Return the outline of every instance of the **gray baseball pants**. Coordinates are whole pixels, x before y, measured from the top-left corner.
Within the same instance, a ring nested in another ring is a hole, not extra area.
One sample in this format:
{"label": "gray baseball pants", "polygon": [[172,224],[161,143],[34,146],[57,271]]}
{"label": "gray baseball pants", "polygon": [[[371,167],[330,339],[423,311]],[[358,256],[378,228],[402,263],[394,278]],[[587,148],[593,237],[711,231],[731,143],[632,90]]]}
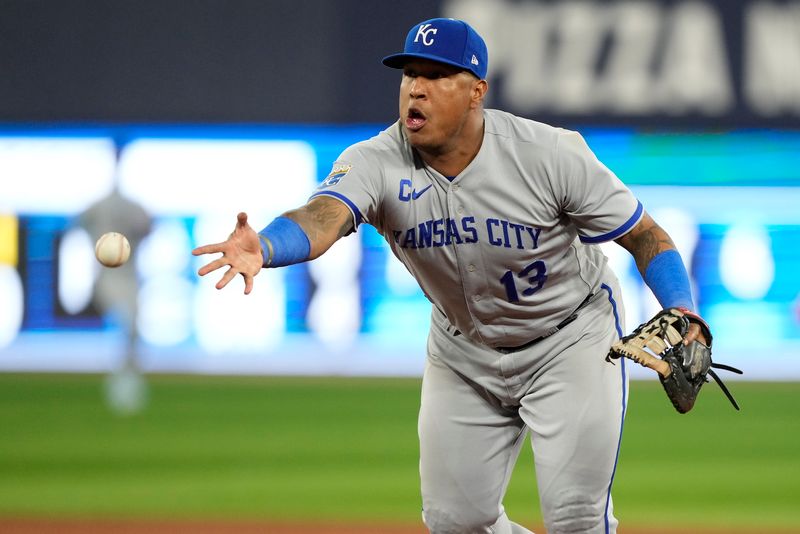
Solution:
{"label": "gray baseball pants", "polygon": [[424,522],[432,534],[519,534],[531,532],[509,521],[502,503],[514,465],[527,435],[531,436],[542,515],[548,533],[614,534],[617,526],[610,493],[616,465],[627,398],[628,384],[624,361],[608,362],[604,359],[611,344],[619,337],[624,315],[618,283],[612,278],[600,286],[575,320],[556,333],[521,351],[504,354],[448,331],[445,317],[434,310],[423,382],[419,422],[421,486]]}

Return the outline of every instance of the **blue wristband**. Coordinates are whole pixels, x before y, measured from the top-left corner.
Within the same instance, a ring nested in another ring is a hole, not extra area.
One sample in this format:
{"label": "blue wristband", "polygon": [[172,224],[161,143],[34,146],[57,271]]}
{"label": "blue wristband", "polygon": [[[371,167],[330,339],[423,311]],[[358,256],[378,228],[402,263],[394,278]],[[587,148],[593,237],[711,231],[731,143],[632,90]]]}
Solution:
{"label": "blue wristband", "polygon": [[688,274],[679,253],[673,249],[664,251],[656,255],[650,262],[645,271],[644,280],[663,308],[679,307],[694,310],[694,306]]}
{"label": "blue wristband", "polygon": [[[298,263],[307,260],[310,254],[310,242],[305,232],[294,220],[281,216],[275,219],[259,233],[262,245],[263,266],[278,267]],[[265,239],[269,242],[264,243]]]}

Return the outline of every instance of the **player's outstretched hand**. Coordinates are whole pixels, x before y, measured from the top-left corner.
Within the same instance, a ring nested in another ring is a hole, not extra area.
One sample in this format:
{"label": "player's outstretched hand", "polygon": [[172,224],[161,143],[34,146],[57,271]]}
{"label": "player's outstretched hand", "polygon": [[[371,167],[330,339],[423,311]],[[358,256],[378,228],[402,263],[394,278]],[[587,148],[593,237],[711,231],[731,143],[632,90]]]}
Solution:
{"label": "player's outstretched hand", "polygon": [[253,287],[254,276],[261,270],[263,260],[260,241],[256,232],[247,222],[247,214],[242,212],[237,215],[236,227],[225,242],[201,246],[194,249],[191,253],[196,256],[205,254],[222,253],[222,257],[210,262],[199,269],[198,274],[203,276],[225,266],[229,267],[216,285],[216,289],[222,289],[238,274],[243,275],[245,282],[244,294],[249,294]]}

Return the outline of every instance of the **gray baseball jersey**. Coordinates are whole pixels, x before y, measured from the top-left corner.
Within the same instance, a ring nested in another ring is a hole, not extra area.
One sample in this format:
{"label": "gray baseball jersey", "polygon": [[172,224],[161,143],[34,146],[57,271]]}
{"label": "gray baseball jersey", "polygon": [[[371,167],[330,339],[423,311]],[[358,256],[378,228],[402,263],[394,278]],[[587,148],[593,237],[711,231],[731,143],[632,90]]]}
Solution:
{"label": "gray baseball jersey", "polygon": [[603,359],[613,341],[620,337],[624,316],[617,280],[596,243],[620,237],[642,218],[643,208],[629,190],[596,158],[579,134],[493,110],[485,110],[484,140],[474,160],[457,177],[446,177],[424,164],[410,147],[399,122],[373,138],[346,149],[315,194],[336,197],[351,209],[356,226],[366,221],[376,227],[422,287],[433,307],[419,419],[421,489],[424,521],[432,533],[470,532],[513,534],[530,532],[509,520],[501,504],[513,467],[527,432],[531,433],[543,518],[549,532],[575,531],[610,534],[617,530],[610,493],[627,399],[627,379],[623,363],[614,367]]}
{"label": "gray baseball jersey", "polygon": [[364,221],[375,226],[424,290],[427,297],[456,329],[478,343],[491,347],[517,346],[540,336],[569,316],[597,285],[605,260],[595,243],[618,238],[637,223],[642,215],[642,206],[620,180],[597,159],[579,134],[495,110],[485,110],[485,136],[478,155],[458,177],[445,177],[416,158],[398,122],[375,137],[349,147],[334,164],[332,171],[313,196],[328,195],[338,198],[352,210],[356,227]]}

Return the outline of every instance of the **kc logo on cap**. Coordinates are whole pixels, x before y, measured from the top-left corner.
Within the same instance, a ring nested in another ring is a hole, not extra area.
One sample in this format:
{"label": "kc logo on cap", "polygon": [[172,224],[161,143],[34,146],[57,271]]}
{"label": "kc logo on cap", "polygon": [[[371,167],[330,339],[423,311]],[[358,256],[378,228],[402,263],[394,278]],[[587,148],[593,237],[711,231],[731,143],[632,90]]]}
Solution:
{"label": "kc logo on cap", "polygon": [[432,28],[430,23],[426,24],[421,24],[418,28],[414,42],[418,42],[421,36],[423,45],[429,46],[433,44],[433,39],[432,35],[434,35],[438,32],[436,28]]}
{"label": "kc logo on cap", "polygon": [[389,67],[401,69],[410,61],[417,59],[425,59],[459,67],[473,74],[480,79],[486,78],[488,62],[488,55],[485,42],[475,30],[464,21],[450,18],[437,18],[424,21],[416,25],[408,32],[403,52],[384,57],[382,62]]}

